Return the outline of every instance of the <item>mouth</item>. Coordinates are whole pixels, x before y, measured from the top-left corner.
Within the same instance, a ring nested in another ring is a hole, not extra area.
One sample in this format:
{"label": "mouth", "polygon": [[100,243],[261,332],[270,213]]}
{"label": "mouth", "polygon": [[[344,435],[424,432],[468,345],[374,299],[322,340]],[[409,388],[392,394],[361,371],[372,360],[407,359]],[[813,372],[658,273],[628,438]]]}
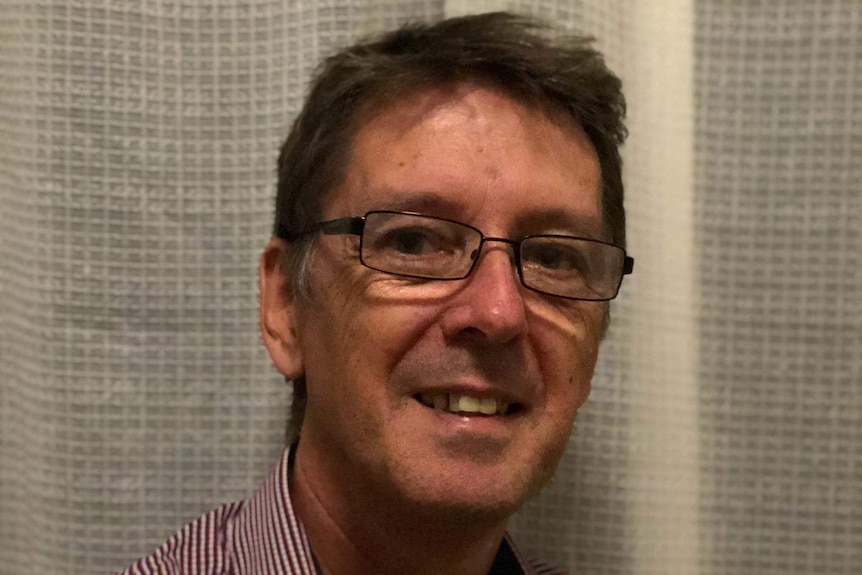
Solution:
{"label": "mouth", "polygon": [[420,403],[429,408],[446,413],[471,417],[475,416],[486,417],[516,415],[524,409],[520,403],[511,403],[498,398],[488,397],[481,398],[453,393],[420,393],[413,397]]}

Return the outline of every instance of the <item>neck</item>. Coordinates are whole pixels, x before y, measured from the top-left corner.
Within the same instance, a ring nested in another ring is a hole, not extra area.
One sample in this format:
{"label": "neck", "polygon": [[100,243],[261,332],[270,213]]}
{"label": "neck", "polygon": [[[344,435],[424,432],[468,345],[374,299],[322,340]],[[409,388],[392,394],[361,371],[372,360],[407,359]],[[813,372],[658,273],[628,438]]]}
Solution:
{"label": "neck", "polygon": [[489,571],[504,534],[506,521],[476,521],[467,516],[453,519],[449,513],[438,514],[398,501],[397,496],[383,494],[381,490],[364,484],[355,476],[316,473],[318,466],[312,464],[313,455],[304,451],[302,442],[298,446],[291,479],[290,492],[295,511],[301,520],[318,562],[325,575],[362,575],[371,573],[383,575],[427,575],[443,573],[456,573],[466,575],[485,575]]}

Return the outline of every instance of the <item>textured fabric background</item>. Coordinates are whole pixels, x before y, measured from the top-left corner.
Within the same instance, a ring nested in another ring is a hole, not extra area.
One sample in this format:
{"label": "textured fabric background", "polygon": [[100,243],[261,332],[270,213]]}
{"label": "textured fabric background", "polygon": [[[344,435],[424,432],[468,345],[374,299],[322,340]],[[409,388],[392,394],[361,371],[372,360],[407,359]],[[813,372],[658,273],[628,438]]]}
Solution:
{"label": "textured fabric background", "polygon": [[699,397],[702,573],[800,573],[845,574],[862,572],[862,272],[862,18],[862,3],[855,0],[824,2],[701,2],[697,10],[696,123],[696,207],[698,240],[701,359],[698,370]]}
{"label": "textured fabric background", "polygon": [[105,573],[145,553],[186,522],[224,501],[245,497],[269,469],[282,445],[290,391],[270,366],[256,332],[255,267],[270,230],[276,155],[318,59],[355,38],[406,21],[504,8],[542,16],[561,27],[592,34],[627,87],[632,137],[625,150],[631,252],[638,264],[616,303],[593,389],[555,481],[512,522],[527,548],[580,574],[857,574],[862,572],[862,134],[862,7],[857,0],[744,2],[725,0],[362,1],[198,0],[0,0],[0,574]]}

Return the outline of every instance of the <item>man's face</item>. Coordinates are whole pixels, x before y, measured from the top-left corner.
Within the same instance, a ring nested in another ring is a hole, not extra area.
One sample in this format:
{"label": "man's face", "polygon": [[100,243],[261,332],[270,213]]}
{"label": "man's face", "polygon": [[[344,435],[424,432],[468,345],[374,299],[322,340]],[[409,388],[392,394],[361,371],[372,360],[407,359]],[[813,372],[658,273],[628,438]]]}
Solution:
{"label": "man's face", "polygon": [[[520,285],[509,245],[488,242],[470,278],[454,281],[422,281],[396,277],[363,267],[358,258],[358,236],[320,236],[314,252],[309,301],[298,299],[293,303],[298,350],[308,384],[308,400],[299,449],[312,453],[320,477],[338,477],[391,500],[420,507],[507,517],[550,478],[570,435],[577,410],[588,396],[607,304],[564,300],[532,292]],[[324,200],[323,220],[362,215],[371,210],[404,210],[453,219],[475,226],[488,236],[518,239],[528,234],[557,233],[604,239],[600,194],[600,170],[595,152],[582,131],[561,118],[527,108],[490,89],[468,85],[447,91],[426,91],[371,116],[356,135],[345,181]],[[495,415],[452,413],[448,398],[495,399],[497,406],[509,403],[508,412]]]}

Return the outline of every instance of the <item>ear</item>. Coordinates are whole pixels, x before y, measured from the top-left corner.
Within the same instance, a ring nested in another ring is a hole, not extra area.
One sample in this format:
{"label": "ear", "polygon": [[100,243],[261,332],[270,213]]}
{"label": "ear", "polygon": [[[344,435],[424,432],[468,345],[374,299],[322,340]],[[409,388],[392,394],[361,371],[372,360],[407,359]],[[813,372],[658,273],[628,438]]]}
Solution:
{"label": "ear", "polygon": [[291,247],[286,241],[274,237],[267,245],[260,259],[258,272],[259,308],[259,320],[261,335],[275,368],[288,379],[292,380],[304,375],[304,359],[297,335],[295,299],[289,279],[282,274],[280,262],[285,260]]}

